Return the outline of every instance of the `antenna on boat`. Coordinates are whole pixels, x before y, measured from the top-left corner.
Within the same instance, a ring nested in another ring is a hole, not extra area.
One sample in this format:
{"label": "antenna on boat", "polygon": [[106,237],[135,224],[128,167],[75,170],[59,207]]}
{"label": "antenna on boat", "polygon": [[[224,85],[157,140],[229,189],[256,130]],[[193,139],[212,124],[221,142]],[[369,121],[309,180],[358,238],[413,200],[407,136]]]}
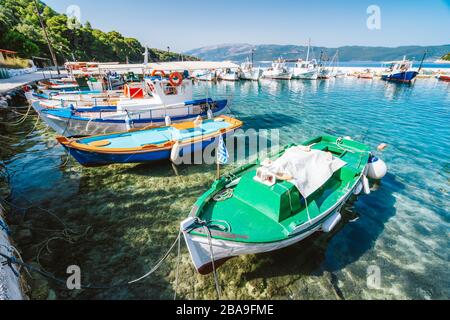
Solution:
{"label": "antenna on boat", "polygon": [[306,62],[309,62],[310,51],[311,43],[311,38],[309,38],[308,45],[307,53]]}
{"label": "antenna on boat", "polygon": [[144,59],[144,65],[147,66],[149,61],[148,56],[148,47],[146,44],[145,48],[145,52],[143,53]]}

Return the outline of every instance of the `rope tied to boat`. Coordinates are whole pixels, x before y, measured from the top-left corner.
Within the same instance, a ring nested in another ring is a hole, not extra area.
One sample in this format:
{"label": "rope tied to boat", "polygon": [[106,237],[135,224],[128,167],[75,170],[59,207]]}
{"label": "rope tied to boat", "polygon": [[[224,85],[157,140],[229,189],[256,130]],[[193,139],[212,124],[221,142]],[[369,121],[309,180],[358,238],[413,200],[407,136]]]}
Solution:
{"label": "rope tied to boat", "polygon": [[233,197],[234,193],[234,190],[230,188],[228,189],[222,190],[222,191],[216,194],[213,198],[214,201],[217,202],[222,202],[227,200]]}
{"label": "rope tied to boat", "polygon": [[215,265],[215,259],[212,241],[212,236],[211,227],[215,227],[224,230],[222,226],[216,225],[210,223],[217,222],[222,222],[226,224],[229,232],[231,231],[231,227],[228,222],[221,220],[212,220],[208,221],[202,220],[196,216],[194,225],[188,230],[185,230],[185,233],[195,229],[199,226],[203,228],[208,240],[212,270],[216,290],[219,300],[221,300],[221,289],[219,284],[219,280]]}
{"label": "rope tied to boat", "polygon": [[[165,261],[172,251],[175,246],[179,241],[181,237],[181,230],[180,230],[177,237],[174,242],[169,249],[163,256],[155,265],[149,272],[142,276],[133,280],[113,285],[108,286],[98,285],[81,285],[81,289],[92,289],[96,290],[103,289],[111,289],[125,286],[129,285],[134,284],[143,280],[151,275],[158,270],[161,265]],[[2,265],[6,265],[12,268],[17,277],[18,275],[14,269],[13,265],[17,265],[23,267],[27,270],[36,272],[47,278],[52,280],[58,283],[65,285],[67,284],[66,279],[59,278],[55,276],[51,273],[19,260],[11,254],[11,256],[4,254],[0,252],[0,257],[2,257],[6,260],[1,262]]]}
{"label": "rope tied to boat", "polygon": [[12,123],[10,122],[0,122],[0,124],[8,126],[18,126],[24,123],[25,121],[28,117],[32,108],[32,104],[29,104],[27,111],[18,121]]}
{"label": "rope tied to boat", "polygon": [[213,271],[214,280],[217,293],[219,301],[221,298],[221,291],[219,283],[219,281],[215,266],[215,261],[213,248],[212,241],[212,236],[210,228],[206,225],[204,225],[203,228],[207,231],[208,241],[209,246],[210,250],[211,263]]}

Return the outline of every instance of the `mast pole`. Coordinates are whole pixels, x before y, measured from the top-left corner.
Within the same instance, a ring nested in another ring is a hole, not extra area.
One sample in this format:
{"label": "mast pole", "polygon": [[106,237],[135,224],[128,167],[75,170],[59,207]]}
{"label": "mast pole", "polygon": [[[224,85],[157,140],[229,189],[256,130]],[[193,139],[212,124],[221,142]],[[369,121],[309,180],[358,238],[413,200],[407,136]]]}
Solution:
{"label": "mast pole", "polygon": [[311,43],[311,39],[310,38],[308,42],[308,46],[307,53],[306,62],[309,62],[310,50]]}
{"label": "mast pole", "polygon": [[53,50],[52,44],[48,35],[47,30],[40,12],[37,0],[34,0],[34,2],[37,14],[39,18],[40,23],[46,39],[49,49],[53,62],[53,63],[56,68],[58,75],[60,75],[60,71],[57,63],[56,56]]}
{"label": "mast pole", "polygon": [[418,71],[420,72],[422,70],[423,64],[427,54],[427,50],[425,50],[421,63]]}

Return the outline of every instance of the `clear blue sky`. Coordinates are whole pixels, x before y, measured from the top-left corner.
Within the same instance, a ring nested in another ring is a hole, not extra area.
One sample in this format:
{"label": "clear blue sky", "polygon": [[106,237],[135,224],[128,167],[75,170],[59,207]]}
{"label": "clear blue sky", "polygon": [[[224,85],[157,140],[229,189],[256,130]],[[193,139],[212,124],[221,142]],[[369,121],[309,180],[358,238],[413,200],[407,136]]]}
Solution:
{"label": "clear blue sky", "polygon": [[[276,44],[305,44],[310,36],[314,45],[333,47],[347,45],[391,46],[410,45],[434,45],[450,43],[450,0],[354,0],[342,1],[318,0],[308,1],[286,0],[125,0],[119,1],[103,0],[42,0],[58,12],[64,13],[69,5],[78,5],[81,10],[81,22],[90,21],[93,27],[107,31],[116,30],[127,36],[136,38],[151,47],[164,48],[170,46],[173,51],[183,51],[204,46],[227,43]],[[369,30],[366,25],[368,15],[365,10],[373,3],[381,8],[381,30]]]}

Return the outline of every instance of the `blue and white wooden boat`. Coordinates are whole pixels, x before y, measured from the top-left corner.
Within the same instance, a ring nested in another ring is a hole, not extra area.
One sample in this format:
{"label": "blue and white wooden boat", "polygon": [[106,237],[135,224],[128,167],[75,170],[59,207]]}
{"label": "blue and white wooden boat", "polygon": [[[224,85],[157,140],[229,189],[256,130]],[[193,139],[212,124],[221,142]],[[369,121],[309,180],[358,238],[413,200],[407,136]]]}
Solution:
{"label": "blue and white wooden boat", "polygon": [[[227,105],[227,100],[220,100],[216,101],[209,99],[193,100],[193,85],[192,80],[188,79],[183,80],[181,74],[178,74],[179,79],[176,83],[172,78],[150,77],[139,83],[126,84],[122,95],[105,97],[92,95],[83,99],[81,94],[78,100],[68,105],[66,101],[40,99],[37,103],[33,103],[34,108],[45,122],[58,133],[66,136],[99,134],[124,131],[151,126],[160,126],[168,123],[188,121],[192,120],[199,116],[210,118],[224,113]],[[87,104],[83,102],[91,101]]]}
{"label": "blue and white wooden boat", "polygon": [[388,69],[382,74],[382,80],[388,81],[392,81],[409,83],[415,80],[415,79],[419,73],[419,70],[414,70],[412,67],[412,62],[408,60],[407,61],[405,56],[404,59],[400,61],[394,61],[386,62],[385,65],[389,65]]}
{"label": "blue and white wooden boat", "polygon": [[202,121],[186,122],[160,127],[105,135],[101,135],[72,139],[61,136],[56,138],[80,164],[84,166],[99,166],[117,163],[134,163],[147,162],[172,159],[185,156],[198,151],[202,150],[212,143],[220,136],[224,136],[231,133],[242,126],[242,122],[236,119],[224,116],[221,116],[216,118]]}
{"label": "blue and white wooden boat", "polygon": [[146,109],[140,109],[137,111],[122,110],[115,106],[103,106],[84,108],[70,108],[44,109],[40,111],[40,115],[43,120],[47,124],[60,135],[71,136],[100,134],[125,131],[153,126],[159,126],[174,122],[173,123],[189,121],[193,120],[199,116],[204,117],[212,117],[225,113],[227,104],[227,100],[200,99],[172,105],[151,107]]}

